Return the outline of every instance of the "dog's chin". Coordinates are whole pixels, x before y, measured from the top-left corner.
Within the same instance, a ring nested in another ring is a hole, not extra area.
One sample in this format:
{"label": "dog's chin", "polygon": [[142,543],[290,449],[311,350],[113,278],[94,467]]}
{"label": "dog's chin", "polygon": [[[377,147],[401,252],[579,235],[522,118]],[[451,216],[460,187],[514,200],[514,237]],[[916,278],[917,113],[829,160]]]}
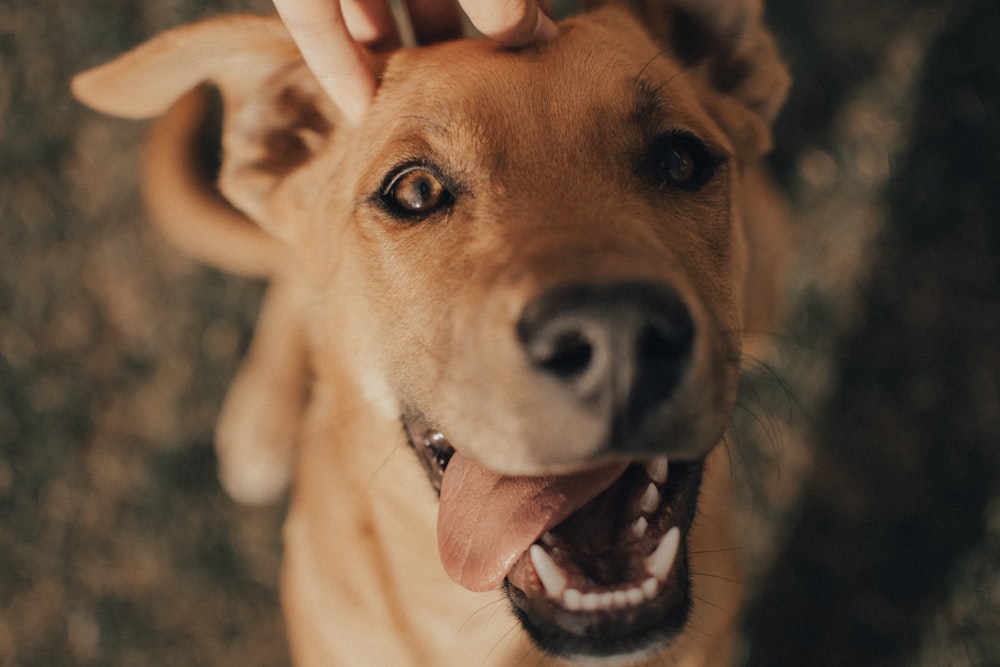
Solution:
{"label": "dog's chin", "polygon": [[[693,519],[704,461],[677,463],[661,457],[646,461],[635,460],[612,485],[538,538],[516,561],[502,584],[514,611],[525,630],[540,649],[555,656],[602,667],[636,664],[658,652],[685,628],[691,606],[686,539]],[[442,433],[415,419],[404,417],[404,428],[437,491],[453,450]]]}

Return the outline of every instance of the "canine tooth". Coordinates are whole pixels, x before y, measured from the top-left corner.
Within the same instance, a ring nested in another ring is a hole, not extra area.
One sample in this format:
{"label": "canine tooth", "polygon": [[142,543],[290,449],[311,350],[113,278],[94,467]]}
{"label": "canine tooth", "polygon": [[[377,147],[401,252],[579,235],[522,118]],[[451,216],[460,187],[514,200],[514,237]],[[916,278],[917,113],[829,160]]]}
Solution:
{"label": "canine tooth", "polygon": [[582,609],[582,594],[579,590],[573,589],[567,589],[563,595],[563,606],[570,611],[578,611]]}
{"label": "canine tooth", "polygon": [[640,507],[641,511],[648,514],[653,512],[659,507],[660,501],[660,494],[654,483],[650,483],[643,494],[640,500]]}
{"label": "canine tooth", "polygon": [[641,591],[646,599],[651,600],[655,597],[659,589],[659,583],[656,578],[652,577],[646,579],[641,586]]}
{"label": "canine tooth", "polygon": [[558,598],[562,596],[566,588],[567,579],[565,574],[541,545],[533,544],[528,551],[534,568],[547,594],[552,598]]}
{"label": "canine tooth", "polygon": [[644,536],[648,525],[648,521],[644,516],[640,516],[631,526],[632,531],[636,538],[640,538]]}
{"label": "canine tooth", "polygon": [[626,593],[627,604],[633,606],[637,606],[642,603],[644,596],[642,589],[636,587],[628,590]]}
{"label": "canine tooth", "polygon": [[665,456],[661,456],[653,459],[647,463],[646,468],[647,475],[658,484],[663,484],[668,480],[669,466],[669,459]]}
{"label": "canine tooth", "polygon": [[596,611],[600,605],[600,594],[594,592],[590,593],[582,594],[581,605],[582,609],[586,611]]}
{"label": "canine tooth", "polygon": [[646,558],[645,563],[648,573],[660,581],[665,580],[672,567],[678,551],[680,540],[680,531],[676,525],[665,533],[654,552]]}

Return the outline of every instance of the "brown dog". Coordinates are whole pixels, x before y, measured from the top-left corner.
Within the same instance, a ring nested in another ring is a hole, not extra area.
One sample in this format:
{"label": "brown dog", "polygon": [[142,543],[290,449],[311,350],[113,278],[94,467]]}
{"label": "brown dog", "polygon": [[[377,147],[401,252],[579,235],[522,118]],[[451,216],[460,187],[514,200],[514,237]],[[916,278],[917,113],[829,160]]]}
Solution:
{"label": "brown dog", "polygon": [[[217,434],[222,481],[234,498],[259,503],[279,496],[290,476],[295,482],[286,530],[283,594],[295,662],[306,665],[526,665],[578,660],[593,664],[724,664],[727,635],[739,602],[738,576],[725,517],[728,466],[721,442],[733,409],[746,332],[769,327],[780,237],[773,200],[754,166],[769,146],[770,128],[788,83],[755,3],[677,0],[601,8],[562,23],[556,41],[514,53],[471,39],[382,55],[379,96],[360,125],[348,125],[322,94],[278,21],[231,16],[175,30],[76,80],[75,93],[97,109],[129,118],[165,115],[151,137],[145,182],[154,217],[176,243],[207,262],[231,271],[271,278],[254,345],[226,402]],[[200,161],[207,106],[203,80],[216,84],[223,100],[222,159],[217,181],[231,209],[213,191],[214,176]],[[501,587],[526,633],[493,609]]]}

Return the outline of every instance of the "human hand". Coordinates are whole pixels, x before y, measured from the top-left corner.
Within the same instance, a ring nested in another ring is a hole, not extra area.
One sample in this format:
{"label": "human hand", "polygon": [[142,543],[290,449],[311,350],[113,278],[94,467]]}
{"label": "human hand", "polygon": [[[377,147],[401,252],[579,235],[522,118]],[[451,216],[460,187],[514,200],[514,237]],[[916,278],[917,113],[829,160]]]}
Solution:
{"label": "human hand", "polygon": [[[368,49],[383,49],[399,45],[399,36],[387,0],[273,0],[275,7],[323,89],[351,122],[358,122],[375,95],[376,83]],[[539,7],[539,0],[458,0],[462,8],[478,31],[511,49],[554,38],[557,33],[555,22]],[[406,4],[418,43],[428,43],[456,37],[461,34],[461,20],[458,6],[454,0],[407,0]]]}

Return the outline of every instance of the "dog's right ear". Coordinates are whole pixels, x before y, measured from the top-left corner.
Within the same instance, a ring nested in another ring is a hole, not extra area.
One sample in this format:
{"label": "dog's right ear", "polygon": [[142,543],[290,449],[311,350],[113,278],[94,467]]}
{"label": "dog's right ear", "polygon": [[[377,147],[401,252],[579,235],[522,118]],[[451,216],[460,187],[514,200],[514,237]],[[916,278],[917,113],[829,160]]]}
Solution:
{"label": "dog's right ear", "polygon": [[276,236],[286,236],[286,230],[276,229],[266,210],[267,195],[290,173],[307,162],[329,138],[341,117],[303,63],[299,51],[279,20],[238,14],[210,20],[167,31],[114,60],[75,77],[72,90],[78,99],[97,110],[125,118],[147,118],[162,115],[190,90],[207,81],[219,88],[223,101],[223,159],[218,183],[227,200]]}

